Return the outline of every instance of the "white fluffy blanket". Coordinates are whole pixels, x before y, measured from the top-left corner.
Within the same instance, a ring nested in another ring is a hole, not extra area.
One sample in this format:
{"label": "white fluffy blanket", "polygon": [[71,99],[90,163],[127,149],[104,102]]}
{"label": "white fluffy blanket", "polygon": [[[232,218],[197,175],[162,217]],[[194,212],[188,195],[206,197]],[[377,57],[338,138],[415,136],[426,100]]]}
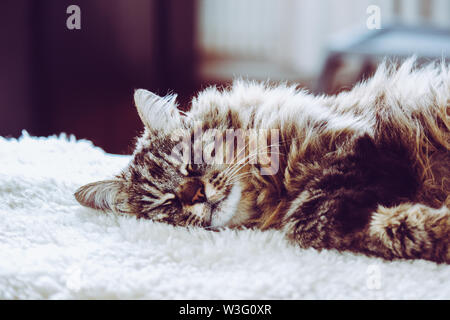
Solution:
{"label": "white fluffy blanket", "polygon": [[99,212],[81,207],[72,196],[78,186],[99,179],[110,177],[126,165],[128,158],[110,155],[88,142],[65,136],[44,138],[29,137],[25,132],[19,140],[0,138],[0,299],[107,299],[111,298],[130,299],[342,299],[450,299],[450,266],[423,261],[403,261],[389,262],[358,255],[328,251],[303,250],[288,244],[278,231],[263,232],[254,230],[213,232],[197,229],[178,228],[132,217]]}

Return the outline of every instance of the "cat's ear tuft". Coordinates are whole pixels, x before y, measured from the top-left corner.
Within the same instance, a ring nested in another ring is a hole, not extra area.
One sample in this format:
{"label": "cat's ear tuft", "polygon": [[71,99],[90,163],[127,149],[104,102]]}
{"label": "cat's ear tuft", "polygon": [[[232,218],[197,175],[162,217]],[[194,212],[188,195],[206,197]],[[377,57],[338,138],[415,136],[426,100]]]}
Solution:
{"label": "cat's ear tuft", "polygon": [[95,209],[102,210],[116,210],[116,204],[122,191],[123,186],[121,180],[104,180],[106,181],[101,181],[90,183],[81,187],[76,191],[74,195],[76,199],[81,205]]}
{"label": "cat's ear tuft", "polygon": [[137,89],[134,94],[134,98],[137,110],[144,125],[148,128],[154,130],[172,130],[178,128],[181,124],[182,120],[178,109],[177,110],[176,95],[170,95],[165,97],[161,97],[145,89]]}

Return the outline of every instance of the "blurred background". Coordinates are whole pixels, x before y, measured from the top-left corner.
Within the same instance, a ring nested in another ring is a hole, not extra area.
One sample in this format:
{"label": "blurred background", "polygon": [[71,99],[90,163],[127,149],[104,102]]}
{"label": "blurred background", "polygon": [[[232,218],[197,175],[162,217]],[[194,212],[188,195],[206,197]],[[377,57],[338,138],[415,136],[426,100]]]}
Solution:
{"label": "blurred background", "polygon": [[[398,61],[414,53],[422,63],[437,59],[448,59],[450,52],[450,0],[176,0],[2,0],[0,4],[0,136],[19,137],[23,128],[33,135],[43,136],[63,132],[91,140],[108,152],[126,154],[132,151],[131,141],[142,129],[132,99],[134,88],[146,88],[158,94],[177,93],[182,109],[188,109],[190,100],[197,91],[211,84],[228,85],[234,77],[297,83],[315,93],[334,94],[350,88],[354,83],[371,75],[383,56]],[[66,11],[71,4],[80,7],[80,29],[69,29],[66,24],[71,14]]]}

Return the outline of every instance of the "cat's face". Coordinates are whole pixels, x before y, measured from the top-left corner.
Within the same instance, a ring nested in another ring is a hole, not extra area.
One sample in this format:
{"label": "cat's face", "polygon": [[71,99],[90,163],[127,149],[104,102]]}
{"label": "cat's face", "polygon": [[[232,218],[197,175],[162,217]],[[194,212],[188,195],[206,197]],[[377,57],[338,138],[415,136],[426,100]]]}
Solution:
{"label": "cat's face", "polygon": [[[135,102],[140,116],[145,126],[145,133],[139,138],[131,162],[116,179],[96,182],[80,187],[74,195],[82,205],[102,210],[110,210],[127,213],[175,225],[185,226],[192,225],[207,227],[219,227],[241,223],[245,213],[242,207],[242,197],[243,182],[240,178],[246,168],[235,161],[222,162],[213,160],[217,149],[227,153],[227,145],[217,145],[216,137],[224,132],[217,131],[213,132],[204,131],[202,125],[179,112],[175,103],[175,98],[162,98],[144,90],[136,90],[135,95]],[[200,127],[203,133],[197,134]]]}

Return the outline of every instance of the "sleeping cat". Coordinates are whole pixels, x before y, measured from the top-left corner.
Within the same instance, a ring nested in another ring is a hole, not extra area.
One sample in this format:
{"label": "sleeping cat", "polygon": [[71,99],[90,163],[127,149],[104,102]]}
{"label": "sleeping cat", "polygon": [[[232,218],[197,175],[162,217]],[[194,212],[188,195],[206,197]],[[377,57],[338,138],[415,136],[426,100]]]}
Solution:
{"label": "sleeping cat", "polygon": [[391,260],[396,258],[421,259],[450,263],[450,132],[450,72],[446,65],[417,68],[411,58],[398,67],[382,64],[371,79],[335,96],[314,96],[293,86],[281,85],[275,86],[247,81],[236,81],[229,89],[221,90],[211,86],[192,100],[191,110],[185,113],[178,110],[175,96],[161,97],[142,89],[135,91],[135,105],[145,128],[137,143],[129,165],[113,179],[91,183],[78,189],[74,196],[82,205],[101,210],[110,210],[180,226],[197,226],[210,229],[241,228],[279,229],[293,242],[304,248],[348,250]]}

